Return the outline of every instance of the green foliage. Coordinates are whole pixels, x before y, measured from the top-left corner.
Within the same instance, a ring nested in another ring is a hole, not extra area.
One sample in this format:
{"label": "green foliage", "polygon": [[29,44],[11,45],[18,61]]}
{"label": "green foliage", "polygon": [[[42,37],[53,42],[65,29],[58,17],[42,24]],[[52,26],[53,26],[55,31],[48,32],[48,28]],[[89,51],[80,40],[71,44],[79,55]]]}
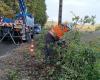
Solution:
{"label": "green foliage", "polygon": [[11,15],[12,17],[13,13],[13,10],[7,5],[2,1],[0,1],[0,15],[6,16]]}
{"label": "green foliage", "polygon": [[33,1],[28,2],[30,1],[27,2],[28,4],[27,3],[29,11],[32,13],[33,13],[33,14],[35,17],[35,22],[37,23],[41,23],[39,24],[44,25],[45,21],[46,23],[47,18],[46,9],[45,0],[31,0]]}
{"label": "green foliage", "polygon": [[78,16],[77,16],[72,12],[71,12],[74,16],[72,19],[72,20],[74,23],[75,24],[82,24],[83,25],[87,23],[93,25],[95,24],[95,20],[96,16],[91,16],[91,17],[86,15],[86,16],[83,17],[85,18],[82,18]]}
{"label": "green foliage", "polygon": [[96,60],[97,58],[96,65],[96,66],[98,70],[100,75],[100,38],[98,38],[89,42],[89,47],[90,45],[93,49],[94,47],[94,49],[96,53],[95,56],[96,54]]}
{"label": "green foliage", "polygon": [[[95,67],[96,58],[95,56],[96,52],[88,46],[86,44],[82,44],[80,41],[80,36],[79,38],[80,33],[76,31],[77,32],[73,32],[73,31],[71,32],[66,34],[64,38],[67,43],[68,46],[64,48],[60,47],[62,46],[53,47],[52,45],[52,47],[57,53],[54,54],[53,62],[51,63],[53,63],[53,67],[50,67],[48,70],[48,72],[46,76],[46,79],[43,80],[99,80],[100,77],[99,76],[98,72]],[[39,53],[42,54],[43,54],[44,40],[44,36],[43,38],[44,33],[43,33],[39,42],[37,49],[37,52],[39,49]],[[41,56],[43,55],[38,55]]]}
{"label": "green foliage", "polygon": [[75,44],[80,44],[80,37],[81,33],[78,31],[71,31],[69,32],[64,35],[64,39],[66,39],[68,43],[73,42],[77,43]]}
{"label": "green foliage", "polygon": [[82,21],[83,21],[83,24],[87,23],[91,23],[89,24],[94,25],[95,23],[94,18],[95,20],[96,16],[90,16],[92,17],[87,16],[86,15]]}
{"label": "green foliage", "polygon": [[[98,75],[96,71],[94,66],[95,60],[95,58],[93,50],[92,50],[87,47],[83,45],[78,45],[74,43],[70,43],[68,48],[66,49],[68,50],[64,49],[62,50],[61,48],[59,49],[57,54],[58,58],[57,63],[57,67],[58,67],[60,68],[56,70],[56,74],[55,71],[53,75],[57,76],[57,79],[58,80],[60,80],[62,78],[64,80],[66,79],[71,80],[98,80],[97,74]],[[60,76],[58,78],[57,74],[58,75]]]}
{"label": "green foliage", "polygon": [[46,34],[48,30],[43,28],[41,34],[39,34],[38,38],[39,36],[38,41],[36,38],[35,42],[36,40],[36,48],[37,46],[36,51],[36,58],[40,59],[41,60],[42,59],[44,54],[44,49],[43,51],[45,44],[44,45],[45,41],[45,34]]}
{"label": "green foliage", "polygon": [[8,80],[19,80],[19,78],[18,71],[16,70],[11,70],[10,72],[9,70]]}

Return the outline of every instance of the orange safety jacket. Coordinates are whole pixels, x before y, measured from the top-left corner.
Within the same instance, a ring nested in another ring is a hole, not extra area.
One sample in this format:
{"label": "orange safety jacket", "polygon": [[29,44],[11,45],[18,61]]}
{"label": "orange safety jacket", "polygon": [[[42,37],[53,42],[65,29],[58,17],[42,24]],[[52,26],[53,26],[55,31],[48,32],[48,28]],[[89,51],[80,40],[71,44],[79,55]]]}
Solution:
{"label": "orange safety jacket", "polygon": [[56,37],[61,38],[64,34],[64,33],[69,31],[69,29],[67,27],[59,25],[57,25],[55,26],[50,30],[55,34],[53,35],[58,36]]}

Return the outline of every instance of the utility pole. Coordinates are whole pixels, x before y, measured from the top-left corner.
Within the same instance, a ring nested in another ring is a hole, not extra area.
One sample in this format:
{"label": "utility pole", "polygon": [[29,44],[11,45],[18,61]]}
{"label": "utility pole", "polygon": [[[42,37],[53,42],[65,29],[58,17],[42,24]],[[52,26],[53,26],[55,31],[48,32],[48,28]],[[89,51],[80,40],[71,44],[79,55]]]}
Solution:
{"label": "utility pole", "polygon": [[58,21],[58,25],[62,23],[62,12],[63,0],[59,0],[59,8]]}

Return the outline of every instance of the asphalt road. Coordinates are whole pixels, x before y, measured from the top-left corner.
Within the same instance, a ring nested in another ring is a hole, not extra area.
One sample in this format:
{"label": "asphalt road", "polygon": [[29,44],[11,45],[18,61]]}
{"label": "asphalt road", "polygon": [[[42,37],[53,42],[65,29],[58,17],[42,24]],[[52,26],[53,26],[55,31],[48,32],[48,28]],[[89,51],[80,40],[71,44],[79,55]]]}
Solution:
{"label": "asphalt road", "polygon": [[4,41],[0,43],[0,56],[2,56],[13,50],[13,49],[17,47],[17,46],[12,43],[8,41]]}
{"label": "asphalt road", "polygon": [[97,38],[99,38],[100,40],[100,31],[97,31],[93,32],[87,32],[83,33],[83,34],[81,38],[82,42],[83,40],[89,42],[87,41],[92,41],[96,39]]}

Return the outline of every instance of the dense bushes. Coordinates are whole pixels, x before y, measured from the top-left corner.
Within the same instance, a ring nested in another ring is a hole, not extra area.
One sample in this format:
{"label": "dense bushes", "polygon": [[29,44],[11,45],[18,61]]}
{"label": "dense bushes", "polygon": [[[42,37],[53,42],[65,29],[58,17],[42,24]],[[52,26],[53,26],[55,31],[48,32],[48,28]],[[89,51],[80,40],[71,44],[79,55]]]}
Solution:
{"label": "dense bushes", "polygon": [[[44,45],[44,41],[45,35],[46,34],[48,30],[44,29],[41,34],[38,35],[38,38],[35,38],[35,43],[36,49],[35,47],[36,53],[36,57],[32,57],[28,54],[27,53],[29,52],[25,52],[23,56],[23,62],[19,62],[16,64],[23,63],[19,65],[17,65],[17,69],[10,71],[9,76],[8,78],[12,80],[21,80],[23,79],[34,80],[32,79],[37,80],[98,80],[100,79],[99,75],[100,76],[98,72],[99,70],[96,60],[100,58],[98,57],[97,59],[97,52],[99,55],[99,51],[95,52],[95,48],[92,49],[94,43],[91,42],[90,45],[85,44],[80,42],[80,35],[81,35],[77,30],[76,32],[72,31],[68,33],[65,34],[64,38],[66,42],[67,47],[63,47],[63,48],[60,46],[52,47],[55,51],[56,53],[53,54],[53,59],[49,62],[52,62],[52,64],[44,64],[44,51],[43,51],[45,43]],[[98,71],[97,70],[98,67]]]}
{"label": "dense bushes", "polygon": [[59,67],[59,69],[55,68],[57,69],[54,70],[58,69],[57,70],[55,74],[55,70],[53,75],[57,75],[56,78],[58,80],[66,80],[64,79],[73,80],[98,80],[97,78],[97,74],[95,73],[97,73],[94,67],[95,59],[94,53],[93,50],[89,49],[90,48],[80,45],[78,45],[74,43],[70,43],[69,48],[66,49],[68,50],[64,49],[66,50],[62,49],[59,49],[58,53],[57,54],[58,57],[57,60],[58,58],[57,63],[57,67]]}
{"label": "dense bushes", "polygon": [[[52,68],[51,66],[48,70],[48,73],[46,77],[46,80],[99,80],[99,75],[97,71],[96,72],[95,63],[96,61],[95,54],[94,50],[90,48],[90,47],[85,44],[82,44],[80,41],[80,33],[76,31],[77,32],[72,31],[72,32],[67,33],[64,38],[67,43],[68,46],[64,48],[63,48],[59,46],[55,48],[56,47],[51,47],[58,53],[53,54],[55,55],[53,61],[56,63],[54,63]],[[41,33],[39,40],[38,41],[36,53],[39,59],[42,59],[43,58],[43,54],[44,40],[44,33],[45,35],[44,31],[42,35]],[[47,66],[44,67],[47,68]]]}

